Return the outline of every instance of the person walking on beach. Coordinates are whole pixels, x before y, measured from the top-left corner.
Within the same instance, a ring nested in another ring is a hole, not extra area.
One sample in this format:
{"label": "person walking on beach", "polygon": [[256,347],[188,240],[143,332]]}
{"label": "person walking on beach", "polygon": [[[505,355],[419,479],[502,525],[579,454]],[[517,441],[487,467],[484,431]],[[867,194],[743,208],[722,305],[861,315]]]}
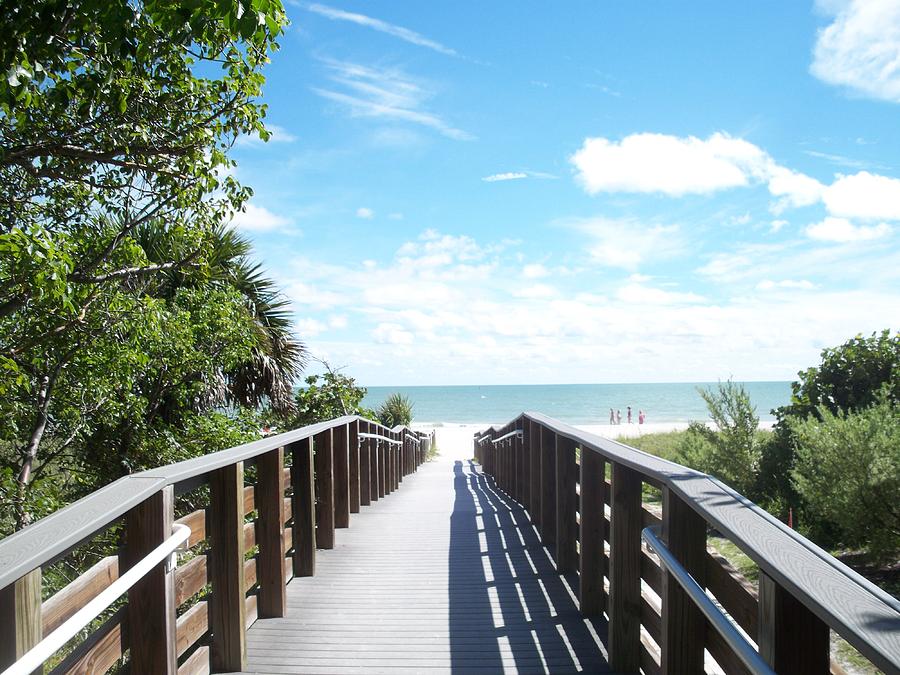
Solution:
{"label": "person walking on beach", "polygon": [[621,412],[622,411],[618,410],[616,412],[616,420],[615,424],[620,425],[621,423]]}
{"label": "person walking on beach", "polygon": [[645,420],[645,414],[643,410],[639,410],[638,417],[639,425],[643,425],[643,424]]}
{"label": "person walking on beach", "polygon": [[614,426],[615,422],[615,417],[614,412],[612,408],[610,408],[609,411],[609,424]]}
{"label": "person walking on beach", "polygon": [[627,406],[627,422],[628,424],[632,424],[632,411],[631,406]]}

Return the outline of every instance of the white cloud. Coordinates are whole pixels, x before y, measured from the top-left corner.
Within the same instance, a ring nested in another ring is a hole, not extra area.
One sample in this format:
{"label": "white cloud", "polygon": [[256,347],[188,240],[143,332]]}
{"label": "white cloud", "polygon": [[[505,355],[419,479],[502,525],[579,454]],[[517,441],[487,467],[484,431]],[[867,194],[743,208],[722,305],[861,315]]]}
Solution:
{"label": "white cloud", "polygon": [[816,288],[815,284],[807,280],[797,280],[787,279],[779,281],[774,281],[766,279],[758,283],[756,289],[766,291],[780,289],[788,289],[811,290]]}
{"label": "white cloud", "polygon": [[326,330],[326,325],[317,319],[309,318],[303,318],[295,321],[295,327],[299,334],[303,338],[309,338],[317,336]]}
{"label": "white cloud", "polygon": [[638,283],[632,283],[621,287],[616,294],[621,301],[634,305],[671,305],[699,303],[705,300],[702,296],[694,293],[677,292],[651,287]]}
{"label": "white cloud", "polygon": [[822,241],[845,243],[852,242],[867,241],[881,238],[890,234],[892,228],[884,222],[874,226],[867,226],[855,225],[845,218],[827,217],[822,221],[806,228],[806,233],[810,238]]}
{"label": "white cloud", "polygon": [[[298,279],[284,283],[296,293],[301,283],[312,296],[306,300],[340,299],[340,303],[317,310],[308,301],[300,314],[325,324],[325,330],[309,339],[310,348],[352,368],[351,374],[367,384],[509,382],[708,380],[733,375],[749,379],[790,379],[798,369],[817,361],[821,347],[840,343],[852,334],[876,330],[883,316],[900,313],[900,297],[878,289],[895,287],[900,274],[900,252],[887,247],[811,246],[806,239],[765,245],[739,245],[733,253],[714,259],[721,276],[683,280],[661,271],[654,277],[583,265],[573,278],[559,276],[551,258],[533,262],[504,243],[430,230],[418,238],[398,245],[395,257],[364,264],[364,254],[332,265],[313,258],[294,258],[289,268]],[[655,227],[628,222],[606,223],[612,237],[633,244]],[[552,272],[552,285],[540,276],[522,277],[527,265],[540,265]],[[585,247],[597,242],[597,230],[568,224],[576,232],[584,233]],[[336,316],[346,316],[347,323],[338,336]],[[652,249],[641,260],[652,260]],[[677,229],[666,236],[680,238]]]}
{"label": "white cloud", "polygon": [[400,212],[393,212],[388,215],[389,220],[403,220],[404,218],[404,214]]}
{"label": "white cloud", "polygon": [[496,182],[514,180],[527,178],[529,174],[522,172],[508,172],[504,173],[493,174],[482,178],[482,181],[489,182]]}
{"label": "white cloud", "polygon": [[512,294],[514,297],[523,298],[542,299],[554,297],[558,295],[558,290],[547,284],[538,283],[532,285],[513,289]]}
{"label": "white cloud", "polygon": [[414,343],[414,336],[412,332],[405,330],[402,325],[391,323],[381,323],[372,331],[372,335],[376,342],[385,344],[406,345]]}
{"label": "white cloud", "polygon": [[804,174],[774,164],[774,162],[770,162],[767,168],[768,188],[770,193],[774,196],[783,198],[774,206],[773,211],[779,212],[788,206],[795,207],[810,206],[821,200],[824,187],[820,182]]}
{"label": "white cloud", "polygon": [[356,210],[356,217],[363,219],[372,219],[374,216],[374,212],[372,209],[365,207],[361,207]]}
{"label": "white cloud", "polygon": [[412,44],[430,49],[439,53],[451,56],[457,56],[456,51],[409,29],[358,13],[354,13],[320,4],[309,4],[304,7],[310,11],[333,20],[345,21],[370,28],[393,36]]}
{"label": "white cloud", "polygon": [[769,232],[774,234],[780,231],[785,226],[789,224],[789,221],[781,219],[777,219],[772,221],[771,220]]}
{"label": "white cloud", "polygon": [[610,219],[601,217],[564,222],[563,224],[581,232],[588,238],[584,246],[596,264],[633,270],[645,261],[672,257],[682,252],[684,244],[679,227],[675,225],[647,225],[635,220],[627,219]]}
{"label": "white cloud", "polygon": [[723,189],[765,184],[776,201],[769,208],[778,215],[788,208],[808,207],[823,202],[830,215],[865,220],[900,220],[900,179],[862,171],[852,175],[839,175],[829,186],[807,175],[780,165],[767,153],[752,143],[717,132],[704,141],[693,136],[681,137],[650,133],[629,135],[619,142],[601,138],[587,138],[581,149],[570,158],[578,171],[576,178],[588,193],[612,192],[659,193],[674,197],[690,194],[704,194]]}
{"label": "white cloud", "polygon": [[833,22],[819,32],[813,54],[811,73],[828,84],[846,87],[853,92],[877,99],[900,102],[900,4],[895,0],[851,0],[838,3],[828,3],[834,18]]}
{"label": "white cloud", "polygon": [[654,133],[640,133],[628,136],[618,143],[601,137],[586,139],[582,147],[570,158],[578,171],[577,179],[589,193],[614,192],[662,193],[671,196],[709,193],[717,190],[747,185],[749,168],[763,163],[766,156],[759,148],[749,142],[717,132],[704,141],[692,136],[684,138]]}
{"label": "white cloud", "polygon": [[329,59],[321,59],[331,73],[330,80],[345,91],[313,87],[313,91],[320,96],[340,104],[349,110],[351,116],[404,121],[434,129],[445,136],[457,140],[473,140],[474,136],[451,125],[438,115],[424,110],[424,103],[434,94],[423,82],[416,80],[397,68],[372,67]]}
{"label": "white cloud", "polygon": [[549,275],[549,270],[543,265],[539,263],[533,263],[531,264],[526,264],[522,269],[522,275],[524,278],[533,279],[542,278]]}
{"label": "white cloud", "polygon": [[282,230],[289,227],[292,223],[290,219],[276,214],[264,207],[247,202],[243,211],[236,213],[232,219],[231,223],[238,228],[246,231],[259,232],[268,232]]}
{"label": "white cloud", "polygon": [[825,190],[824,197],[825,206],[832,215],[849,218],[868,219],[900,220],[900,179],[891,178],[863,171],[850,176],[840,176]]}

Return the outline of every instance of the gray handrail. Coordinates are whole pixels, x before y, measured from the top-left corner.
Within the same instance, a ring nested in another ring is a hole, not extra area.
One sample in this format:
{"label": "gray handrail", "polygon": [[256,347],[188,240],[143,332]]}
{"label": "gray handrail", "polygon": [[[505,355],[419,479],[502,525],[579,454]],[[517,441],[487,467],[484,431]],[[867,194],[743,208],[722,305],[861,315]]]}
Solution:
{"label": "gray handrail", "polygon": [[496,439],[491,439],[493,444],[497,444],[511,437],[516,436],[522,436],[523,434],[522,430],[515,430],[508,433]]}
{"label": "gray handrail", "polygon": [[677,494],[708,523],[741,549],[769,576],[843,637],[873,663],[886,672],[900,672],[900,602],[855,572],[813,543],[773,517],[760,507],[711,476],[574,427],[540,413],[526,412],[508,424],[479,432],[478,436],[518,426],[519,420],[530,420],[575,443],[585,451],[594,451],[606,459],[628,467]]}
{"label": "gray handrail", "polygon": [[641,537],[658,557],[663,568],[669,572],[726,642],[753,675],[776,675],[773,671],[752,645],[747,641],[736,627],[712,601],[702,588],[677,560],[655,533],[659,526],[642,529]]}
{"label": "gray handrail", "polygon": [[300,441],[332,428],[342,426],[358,420],[374,425],[378,429],[388,430],[383,426],[353,414],[263,438],[228,449],[173,464],[147,470],[124,477],[0,540],[0,589],[5,588],[34,569],[51,563],[107,527],[144,500],[164,487],[198,479],[215,470],[238,462],[251,460],[265,453]]}

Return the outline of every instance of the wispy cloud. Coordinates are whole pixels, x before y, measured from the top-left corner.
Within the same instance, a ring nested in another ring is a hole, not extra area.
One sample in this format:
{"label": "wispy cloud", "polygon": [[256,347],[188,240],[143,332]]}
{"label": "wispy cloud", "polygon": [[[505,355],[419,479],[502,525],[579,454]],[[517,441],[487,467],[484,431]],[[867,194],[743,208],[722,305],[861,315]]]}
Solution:
{"label": "wispy cloud", "polygon": [[309,11],[332,20],[345,21],[369,28],[398,38],[414,45],[424,47],[445,55],[452,56],[458,56],[456,51],[436,41],[430,39],[414,31],[367,15],[351,12],[321,4],[299,4]]}
{"label": "wispy cloud", "polygon": [[493,174],[482,177],[481,181],[488,182],[499,182],[529,178],[554,179],[558,177],[549,173],[534,171],[514,171],[512,172],[505,172]]}
{"label": "wispy cloud", "polygon": [[424,104],[433,94],[422,82],[411,77],[398,68],[386,68],[328,59],[321,59],[331,73],[330,80],[346,91],[316,87],[312,89],[317,95],[347,107],[353,116],[379,118],[404,121],[432,128],[447,137],[457,140],[473,140],[474,136],[449,124],[438,115],[424,109]]}
{"label": "wispy cloud", "polygon": [[514,180],[527,178],[529,174],[522,172],[506,172],[504,173],[499,173],[486,176],[482,178],[482,181],[487,182],[498,182]]}
{"label": "wispy cloud", "polygon": [[813,61],[810,68],[812,74],[826,83],[847,88],[851,91],[873,98],[896,102],[900,102],[900,15],[900,5],[894,0],[854,0],[839,3],[819,1],[820,6],[834,15],[834,21],[819,32],[813,54]]}

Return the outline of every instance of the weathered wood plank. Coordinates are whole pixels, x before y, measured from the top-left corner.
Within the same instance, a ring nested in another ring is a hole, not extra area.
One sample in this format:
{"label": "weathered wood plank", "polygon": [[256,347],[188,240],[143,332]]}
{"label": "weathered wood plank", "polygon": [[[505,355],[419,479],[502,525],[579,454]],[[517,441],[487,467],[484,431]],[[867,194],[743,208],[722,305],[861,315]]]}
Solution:
{"label": "weathered wood plank", "polygon": [[[371,440],[367,438],[361,439],[359,454],[359,496],[360,506],[367,506],[371,504]],[[359,421],[359,433],[368,433],[369,427],[368,423],[364,421]]]}
{"label": "weathered wood plank", "polygon": [[541,513],[539,530],[545,545],[550,546],[554,545],[556,541],[556,469],[555,447],[556,437],[553,431],[543,426],[541,432]]}
{"label": "weathered wood plank", "polygon": [[800,675],[822,674],[829,672],[829,627],[766,573],[760,570],[759,581],[759,650],[761,655],[775,671]]}
{"label": "weathered wood plank", "polygon": [[604,548],[606,521],[604,517],[605,463],[601,455],[592,451],[583,452],[581,456],[579,508],[580,515],[579,534],[580,551],[579,598],[581,611],[587,616],[599,616],[605,609],[605,594],[603,578],[606,574]]}
{"label": "weathered wood plank", "polygon": [[207,514],[205,509],[199,509],[191,513],[176,520],[175,523],[181,524],[185,525],[191,529],[191,534],[187,543],[188,549],[194,546],[206,538],[206,518]]}
{"label": "weathered wood plank", "polygon": [[218,671],[241,671],[246,664],[245,616],[244,599],[244,535],[243,465],[239,463],[216,470],[210,477],[211,488],[208,529],[212,547],[208,555],[209,573],[212,589],[209,603],[209,620],[212,637],[210,657],[211,667]]}
{"label": "weathered wood plank", "polygon": [[293,519],[292,532],[294,553],[293,558],[293,573],[295,577],[312,576],[315,572],[316,533],[315,526],[315,497],[313,441],[309,437],[289,446],[292,455],[293,505]]}
{"label": "weathered wood plank", "polygon": [[[665,571],[662,575],[662,620],[661,667],[663,673],[682,674],[703,673],[706,626],[706,619],[691,598],[671,574]],[[685,570],[697,581],[701,588],[705,587],[706,555],[706,522],[688,505],[668,488],[663,488],[663,521],[662,536],[668,549]]]}
{"label": "weathered wood plank", "polygon": [[333,479],[334,503],[334,527],[339,528],[347,528],[350,524],[350,492],[349,457],[349,430],[346,424],[332,429]]}
{"label": "weathered wood plank", "polygon": [[84,573],[44,602],[41,609],[42,631],[44,635],[49,634],[114,581],[118,578],[118,557],[114,555],[103,558]]}
{"label": "weathered wood plank", "polygon": [[358,435],[360,422],[356,421],[349,425],[349,436],[348,440],[349,454],[349,500],[349,513],[359,513],[361,504],[360,501],[360,454],[359,439]]}
{"label": "weathered wood plank", "polygon": [[176,652],[179,658],[198,641],[208,630],[208,602],[204,600],[195,604],[177,619],[176,626]]}
{"label": "weathered wood plank", "polygon": [[[41,640],[42,630],[41,605],[41,569],[37,568],[0,591],[0,667],[5,668],[11,665]],[[41,668],[36,672],[42,672]]]}
{"label": "weathered wood plank", "polygon": [[[126,610],[129,632],[130,669],[132,673],[165,674],[175,675],[177,671],[177,656],[175,652],[175,602],[174,573],[163,560],[129,590]],[[171,536],[174,518],[174,489],[168,486],[127,512],[125,520],[125,543],[119,565],[123,572],[130,569]]]}
{"label": "weathered wood plank", "polygon": [[209,646],[202,645],[195,650],[185,661],[179,668],[178,675],[208,675],[210,672],[209,653]]}
{"label": "weathered wood plank", "polygon": [[175,606],[179,606],[202,589],[207,583],[207,554],[199,554],[183,565],[179,565],[175,571]]}
{"label": "weathered wood plank", "polygon": [[576,518],[577,504],[576,484],[578,467],[576,463],[576,445],[572,440],[557,436],[555,445],[556,475],[556,543],[555,556],[558,571],[562,574],[577,570],[577,560],[576,543],[578,534]]}
{"label": "weathered wood plank", "polygon": [[641,499],[641,477],[639,473],[621,464],[613,463],[612,468],[609,572],[610,586],[608,611],[610,616],[609,639],[610,664],[614,670],[625,672],[637,672],[640,665],[640,613]]}
{"label": "weathered wood plank", "polygon": [[258,610],[261,617],[273,617],[282,616],[286,610],[286,601],[284,565],[285,552],[284,531],[285,527],[284,506],[284,448],[279,448],[257,458],[257,485],[256,498],[258,513],[256,529],[259,548],[257,559],[257,571],[259,586]]}
{"label": "weathered wood plank", "polygon": [[318,548],[329,549],[334,548],[335,520],[335,512],[333,446],[332,430],[329,429],[314,436],[315,462],[316,525],[316,540]]}

